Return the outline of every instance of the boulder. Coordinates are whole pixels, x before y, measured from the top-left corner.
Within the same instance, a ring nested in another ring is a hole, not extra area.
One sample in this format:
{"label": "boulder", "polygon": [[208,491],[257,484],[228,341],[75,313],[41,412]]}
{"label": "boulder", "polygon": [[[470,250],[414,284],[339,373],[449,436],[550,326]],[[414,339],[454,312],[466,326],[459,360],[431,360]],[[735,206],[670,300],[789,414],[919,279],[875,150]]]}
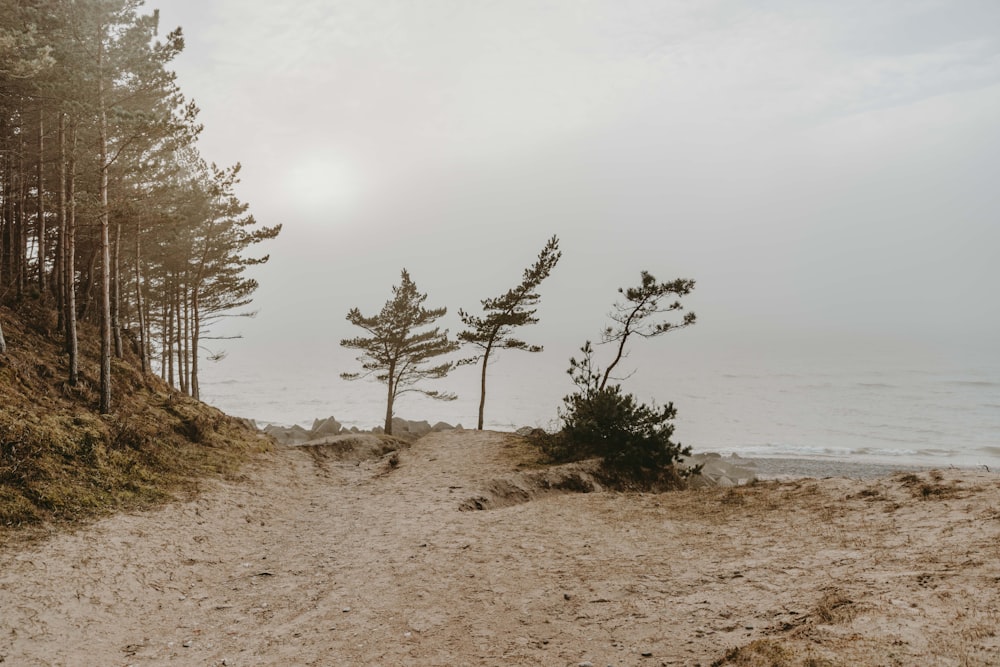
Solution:
{"label": "boulder", "polygon": [[419,437],[431,432],[432,428],[428,421],[411,421],[400,418],[392,418],[392,429],[394,435],[407,435]]}
{"label": "boulder", "polygon": [[451,430],[455,428],[448,423],[441,421],[433,425],[432,432],[438,432]]}
{"label": "boulder", "polygon": [[686,467],[692,467],[699,464],[703,466],[700,474],[691,478],[691,485],[696,487],[703,486],[710,486],[727,487],[743,485],[754,481],[757,475],[756,464],[752,461],[735,457],[724,459],[717,453],[704,453],[691,455],[680,463]]}
{"label": "boulder", "polygon": [[287,445],[298,444],[308,441],[310,438],[309,432],[299,425],[294,425],[290,427],[285,427],[271,424],[264,428],[264,432],[273,438],[279,444]]}
{"label": "boulder", "polygon": [[342,431],[342,425],[332,416],[322,420],[315,420],[310,434],[313,439],[329,436],[339,435]]}

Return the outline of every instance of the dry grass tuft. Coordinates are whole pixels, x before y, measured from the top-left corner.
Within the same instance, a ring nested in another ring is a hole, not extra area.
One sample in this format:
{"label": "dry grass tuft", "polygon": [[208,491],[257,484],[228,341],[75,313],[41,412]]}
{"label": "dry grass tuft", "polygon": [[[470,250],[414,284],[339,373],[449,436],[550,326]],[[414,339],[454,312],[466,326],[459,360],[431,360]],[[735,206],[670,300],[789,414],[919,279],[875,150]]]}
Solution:
{"label": "dry grass tuft", "polygon": [[897,475],[894,480],[903,487],[908,489],[912,496],[923,500],[938,499],[944,499],[960,497],[963,491],[960,480],[953,480],[948,484],[943,483],[943,475],[938,471],[934,470],[922,475],[911,473]]}
{"label": "dry grass tuft", "polygon": [[60,341],[46,336],[54,330],[51,312],[29,302],[16,313],[1,307],[8,347],[7,353],[0,357],[0,394],[5,398],[0,418],[0,533],[49,521],[75,521],[122,509],[148,506],[194,490],[201,476],[232,476],[247,459],[271,446],[246,424],[200,402],[177,394],[157,377],[139,371],[137,358],[131,353],[112,363],[113,414],[96,414],[97,336],[86,324],[81,326],[81,378],[75,387],[65,382],[66,362]]}
{"label": "dry grass tuft", "polygon": [[843,663],[836,663],[824,658],[814,656],[809,649],[802,650],[797,642],[785,643],[770,639],[758,639],[745,646],[731,649],[721,658],[711,663],[712,667],[734,666],[739,667],[842,667]]}
{"label": "dry grass tuft", "polygon": [[820,600],[813,611],[813,615],[819,623],[829,625],[837,625],[850,623],[855,617],[857,612],[854,601],[838,590],[834,589],[826,593]]}

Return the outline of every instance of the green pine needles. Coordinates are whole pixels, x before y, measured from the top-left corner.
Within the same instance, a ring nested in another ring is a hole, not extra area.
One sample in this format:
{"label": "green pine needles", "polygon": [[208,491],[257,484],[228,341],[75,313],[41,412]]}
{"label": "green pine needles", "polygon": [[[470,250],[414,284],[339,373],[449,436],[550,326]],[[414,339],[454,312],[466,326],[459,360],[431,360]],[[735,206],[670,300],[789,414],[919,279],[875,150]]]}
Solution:
{"label": "green pine needles", "polygon": [[533,345],[512,336],[514,328],[537,323],[536,311],[540,298],[537,289],[541,282],[547,278],[562,256],[558,248],[558,238],[554,235],[543,248],[534,264],[524,270],[522,282],[499,297],[481,300],[483,316],[475,316],[461,309],[457,312],[466,329],[458,334],[458,340],[479,349],[476,355],[459,361],[460,365],[481,363],[481,389],[477,429],[483,429],[487,368],[492,355],[496,350],[511,349],[529,352],[540,352],[544,348],[539,345]]}
{"label": "green pine needles", "polygon": [[625,302],[616,303],[609,316],[613,323],[602,332],[602,343],[616,343],[616,355],[604,372],[593,363],[594,349],[588,340],[581,349],[582,359],[571,358],[568,372],[577,388],[576,392],[565,397],[560,415],[563,425],[559,432],[543,439],[542,448],[555,460],[577,460],[599,457],[610,480],[648,485],[668,485],[698,472],[699,468],[679,469],[676,464],[691,453],[691,448],[672,441],[676,411],[672,403],[661,406],[641,404],[634,396],[623,392],[620,384],[610,382],[612,369],[626,356],[626,343],[633,334],[648,339],[695,323],[695,313],[686,313],[680,322],[655,321],[657,315],[683,310],[678,299],[664,306],[660,302],[670,296],[678,297],[686,295],[694,288],[694,281],[681,279],[668,283],[658,283],[652,275],[643,270],[639,287],[618,290],[625,296]]}
{"label": "green pine needles", "polygon": [[371,377],[387,385],[387,402],[384,429],[386,434],[391,434],[395,400],[403,393],[416,392],[437,400],[455,400],[456,394],[425,389],[417,386],[422,381],[444,378],[454,367],[454,362],[433,364],[432,360],[457,350],[460,344],[449,339],[447,330],[441,331],[438,327],[428,328],[435,321],[446,314],[447,308],[426,309],[423,304],[428,296],[419,292],[406,269],[402,269],[400,285],[392,287],[393,296],[376,316],[364,317],[357,308],[352,308],[346,318],[350,323],[367,331],[371,336],[344,339],[339,343],[345,347],[359,350],[363,353],[357,358],[362,364],[362,372],[340,374],[343,379],[350,380]]}

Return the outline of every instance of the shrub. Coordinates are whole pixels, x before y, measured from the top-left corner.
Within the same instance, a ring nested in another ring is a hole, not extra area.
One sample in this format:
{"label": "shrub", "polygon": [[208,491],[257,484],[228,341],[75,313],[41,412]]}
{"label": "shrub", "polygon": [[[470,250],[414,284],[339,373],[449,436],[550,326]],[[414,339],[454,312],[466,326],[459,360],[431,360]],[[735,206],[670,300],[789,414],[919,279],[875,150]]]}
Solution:
{"label": "shrub", "polygon": [[563,415],[563,435],[588,456],[599,456],[608,468],[628,472],[657,471],[675,463],[679,457],[690,454],[690,449],[670,441],[674,428],[672,421],[677,413],[671,402],[661,408],[638,403],[632,394],[623,394],[619,385],[608,385],[604,389],[591,392],[578,392],[564,398],[566,409]]}
{"label": "shrub", "polygon": [[599,386],[599,372],[591,364],[591,349],[588,343],[582,350],[585,355],[582,361],[571,360],[570,374],[580,390],[564,398],[564,408],[560,413],[563,425],[558,433],[542,440],[543,451],[557,460],[574,460],[599,457],[606,472],[615,478],[645,482],[671,481],[696,473],[698,469],[678,470],[675,465],[680,458],[690,455],[690,449],[672,441],[676,411],[672,403],[659,407],[638,402],[633,395],[623,393],[618,384]]}

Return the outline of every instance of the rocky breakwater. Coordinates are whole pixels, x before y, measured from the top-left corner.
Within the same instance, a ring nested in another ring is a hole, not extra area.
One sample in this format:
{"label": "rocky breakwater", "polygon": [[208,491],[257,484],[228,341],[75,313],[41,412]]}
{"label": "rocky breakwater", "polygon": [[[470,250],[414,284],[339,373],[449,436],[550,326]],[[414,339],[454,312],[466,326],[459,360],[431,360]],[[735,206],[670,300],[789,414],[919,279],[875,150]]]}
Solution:
{"label": "rocky breakwater", "polygon": [[[383,427],[376,427],[370,430],[362,430],[356,427],[345,428],[335,417],[331,416],[324,419],[316,419],[309,430],[300,425],[286,426],[270,424],[261,429],[279,444],[286,445],[299,445],[336,436],[352,434],[384,434]],[[426,421],[412,421],[394,417],[392,421],[392,436],[406,440],[414,440],[428,433],[448,430],[463,429],[461,425],[453,426],[444,422],[438,422],[433,425]]]}
{"label": "rocky breakwater", "polygon": [[723,487],[741,486],[757,480],[757,469],[754,461],[741,458],[735,455],[724,458],[717,453],[699,453],[685,458],[680,462],[683,467],[690,468],[700,465],[701,469],[700,474],[691,477],[689,482],[692,487],[708,487],[712,486]]}

